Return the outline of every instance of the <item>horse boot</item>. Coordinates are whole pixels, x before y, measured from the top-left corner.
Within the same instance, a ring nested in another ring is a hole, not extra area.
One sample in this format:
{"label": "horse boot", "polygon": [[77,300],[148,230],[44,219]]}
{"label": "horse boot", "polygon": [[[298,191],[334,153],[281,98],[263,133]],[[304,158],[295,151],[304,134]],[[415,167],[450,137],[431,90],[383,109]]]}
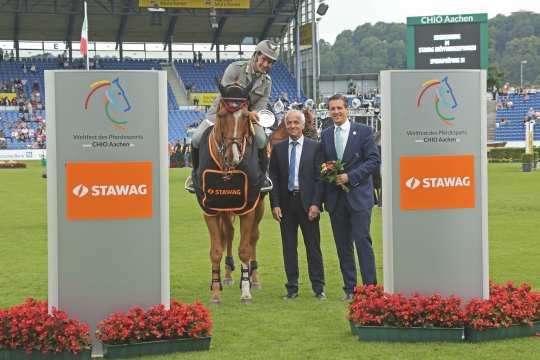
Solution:
{"label": "horse boot", "polygon": [[193,182],[193,176],[197,170],[198,169],[199,161],[199,149],[194,147],[193,146],[191,150],[192,158],[192,166],[193,166],[191,175],[186,179],[185,186],[185,190],[189,192],[194,194],[195,190]]}
{"label": "horse boot", "polygon": [[272,181],[270,179],[268,175],[269,158],[267,154],[266,147],[262,148],[264,149],[259,149],[258,152],[259,164],[262,174],[264,174],[264,181],[260,191],[262,192],[260,193],[266,193],[271,191],[273,187]]}
{"label": "horse boot", "polygon": [[234,281],[231,276],[231,274],[235,269],[234,258],[231,256],[226,256],[225,259],[225,277],[223,281],[223,285],[228,286],[229,286],[233,285]]}
{"label": "horse boot", "polygon": [[249,266],[250,274],[250,278],[253,289],[254,288],[259,290],[262,289],[261,283],[259,281],[257,268],[258,270],[258,262],[255,260],[251,260]]}
{"label": "horse boot", "polygon": [[241,275],[240,279],[241,299],[241,303],[244,304],[250,304],[252,303],[251,288],[251,282],[249,276],[249,265],[245,264],[241,261]]}
{"label": "horse boot", "polygon": [[217,269],[212,269],[212,277],[211,282],[210,289],[212,293],[211,302],[211,304],[215,304],[217,305],[221,304],[220,293],[223,289],[223,287],[221,281],[220,270],[219,268]]}

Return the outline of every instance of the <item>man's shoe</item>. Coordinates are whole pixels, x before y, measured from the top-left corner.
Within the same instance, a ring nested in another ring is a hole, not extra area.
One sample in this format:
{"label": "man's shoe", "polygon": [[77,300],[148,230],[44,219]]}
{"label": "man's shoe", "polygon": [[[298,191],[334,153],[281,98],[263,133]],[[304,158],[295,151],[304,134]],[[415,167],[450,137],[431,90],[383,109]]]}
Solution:
{"label": "man's shoe", "polygon": [[350,301],[354,298],[354,294],[352,293],[346,293],[342,298],[343,301]]}
{"label": "man's shoe", "polygon": [[261,188],[261,193],[265,193],[270,192],[273,188],[273,184],[271,180],[268,176],[265,176],[265,179]]}
{"label": "man's shoe", "polygon": [[289,300],[296,299],[298,296],[298,292],[294,292],[292,293],[288,293],[282,298],[285,300]]}
{"label": "man's shoe", "polygon": [[320,292],[315,294],[315,297],[320,300],[326,300],[327,298],[326,294],[322,291]]}
{"label": "man's shoe", "polygon": [[192,177],[193,176],[189,175],[185,182],[184,186],[186,191],[193,194],[195,193],[195,191],[193,183]]}

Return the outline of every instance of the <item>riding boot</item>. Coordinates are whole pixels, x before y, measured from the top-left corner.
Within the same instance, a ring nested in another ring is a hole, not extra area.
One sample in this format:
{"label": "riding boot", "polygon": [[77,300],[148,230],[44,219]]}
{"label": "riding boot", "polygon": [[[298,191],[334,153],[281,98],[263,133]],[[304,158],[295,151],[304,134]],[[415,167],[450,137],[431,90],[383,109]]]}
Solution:
{"label": "riding boot", "polygon": [[264,180],[263,184],[261,188],[261,192],[266,193],[264,192],[269,192],[273,189],[273,185],[267,173],[268,172],[269,158],[268,159],[266,148],[258,149],[259,164],[262,174],[264,174]]}
{"label": "riding boot", "polygon": [[193,146],[191,150],[192,164],[192,174],[186,179],[185,186],[185,190],[191,193],[195,193],[195,190],[193,182],[193,177],[197,170],[199,165],[199,149],[194,147]]}

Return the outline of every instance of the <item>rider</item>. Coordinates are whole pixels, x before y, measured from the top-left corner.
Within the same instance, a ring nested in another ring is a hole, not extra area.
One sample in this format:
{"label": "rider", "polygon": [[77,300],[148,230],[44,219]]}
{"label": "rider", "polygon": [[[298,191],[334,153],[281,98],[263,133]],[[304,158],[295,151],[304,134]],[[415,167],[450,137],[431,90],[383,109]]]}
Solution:
{"label": "rider", "polygon": [[[255,81],[249,95],[249,106],[248,110],[258,119],[257,112],[267,108],[268,101],[271,93],[272,81],[268,73],[275,61],[277,60],[279,53],[278,45],[269,40],[263,40],[256,46],[255,51],[251,59],[246,61],[237,61],[230,64],[226,69],[221,81],[222,85],[225,86],[236,83],[243,87],[248,86],[254,79]],[[207,119],[202,121],[192,136],[192,149],[193,171],[197,170],[198,164],[198,150],[202,135],[206,129],[215,123],[217,109],[221,98],[219,94],[215,99],[207,114]],[[266,136],[263,129],[258,123],[254,124],[255,134],[255,139],[254,143],[258,150],[259,160],[259,164],[263,173],[267,172],[268,158],[266,152]],[[263,187],[263,190],[271,184],[267,181]],[[192,184],[188,184],[187,189],[192,190]]]}

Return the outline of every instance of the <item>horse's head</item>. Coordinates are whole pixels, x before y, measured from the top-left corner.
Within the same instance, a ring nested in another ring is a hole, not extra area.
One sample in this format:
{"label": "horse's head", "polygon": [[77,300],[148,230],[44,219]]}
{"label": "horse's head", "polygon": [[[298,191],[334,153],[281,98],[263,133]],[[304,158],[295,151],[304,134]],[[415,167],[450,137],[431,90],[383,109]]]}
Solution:
{"label": "horse's head", "polygon": [[437,93],[439,97],[441,103],[448,108],[452,109],[456,108],[457,104],[457,102],[453,92],[453,90],[448,80],[448,77],[444,77],[441,81]]}
{"label": "horse's head", "polygon": [[218,83],[218,85],[221,96],[220,102],[216,116],[215,133],[216,146],[218,151],[222,167],[229,169],[236,168],[242,160],[245,150],[246,143],[252,141],[252,116],[248,110],[249,100],[248,96],[253,84],[253,82],[245,88],[236,83],[225,86]]}
{"label": "horse's head", "polygon": [[119,110],[123,112],[128,112],[131,110],[131,106],[124,90],[120,84],[119,78],[117,78],[111,82],[111,85],[105,94],[107,98],[112,105]]}

